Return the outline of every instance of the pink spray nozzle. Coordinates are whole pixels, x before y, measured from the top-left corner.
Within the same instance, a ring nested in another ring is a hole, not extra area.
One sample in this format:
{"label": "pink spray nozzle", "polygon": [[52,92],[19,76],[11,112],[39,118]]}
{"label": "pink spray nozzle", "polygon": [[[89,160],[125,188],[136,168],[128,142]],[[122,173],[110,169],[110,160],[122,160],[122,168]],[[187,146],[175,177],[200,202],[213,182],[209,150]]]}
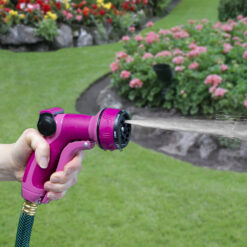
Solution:
{"label": "pink spray nozzle", "polygon": [[129,141],[131,133],[131,125],[126,123],[125,122],[125,121],[130,119],[130,118],[129,114],[125,111],[116,109],[106,108],[100,112],[97,123],[97,136],[98,144],[101,148],[105,150],[107,149],[112,150],[117,149],[121,150],[125,147],[126,147]]}

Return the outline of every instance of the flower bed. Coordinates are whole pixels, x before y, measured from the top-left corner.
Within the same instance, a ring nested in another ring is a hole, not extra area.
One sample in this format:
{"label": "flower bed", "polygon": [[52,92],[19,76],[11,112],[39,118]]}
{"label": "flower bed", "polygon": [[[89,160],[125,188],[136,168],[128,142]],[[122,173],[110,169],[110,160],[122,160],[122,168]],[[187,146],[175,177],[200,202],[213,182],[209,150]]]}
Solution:
{"label": "flower bed", "polygon": [[[119,40],[125,34],[136,29],[140,29],[143,23],[150,14],[151,16],[149,1],[145,0],[126,1],[120,0],[116,6],[111,3],[103,0],[89,1],[82,1],[77,3],[66,0],[0,0],[0,44],[6,48],[12,45],[19,46],[27,43],[32,44],[43,41],[47,42],[49,45],[54,44],[52,48],[60,48],[64,47],[89,45],[105,43]],[[65,44],[59,44],[60,40],[66,40]],[[24,36],[29,36],[29,42]]]}
{"label": "flower bed", "polygon": [[[198,114],[211,115],[218,113],[229,114],[242,114],[246,113],[247,103],[247,18],[239,16],[237,21],[230,20],[226,23],[222,23],[218,22],[214,25],[205,19],[201,21],[189,20],[186,25],[178,26],[172,28],[168,30],[160,30],[157,34],[151,30],[145,37],[138,35],[133,38],[123,37],[125,51],[118,52],[116,55],[116,61],[111,64],[112,76],[112,83],[118,90],[119,94],[136,102],[137,106],[162,107],[166,109],[176,108],[186,115],[194,115]],[[175,73],[171,86],[164,92],[164,82],[157,79],[157,75],[151,67],[155,64],[169,64]]]}

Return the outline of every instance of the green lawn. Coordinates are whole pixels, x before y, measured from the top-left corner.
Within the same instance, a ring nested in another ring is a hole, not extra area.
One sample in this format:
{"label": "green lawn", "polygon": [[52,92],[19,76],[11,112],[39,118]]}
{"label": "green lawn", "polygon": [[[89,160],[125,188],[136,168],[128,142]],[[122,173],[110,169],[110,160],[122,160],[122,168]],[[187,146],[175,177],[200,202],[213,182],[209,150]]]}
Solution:
{"label": "green lawn", "polygon": [[[31,242],[31,246],[40,247],[58,246],[63,247],[74,246],[101,247],[146,246],[216,247],[237,246],[242,247],[247,245],[245,221],[247,217],[247,178],[246,174],[210,170],[199,168],[152,151],[142,148],[132,142],[124,152],[105,152],[98,149],[86,152],[83,170],[79,176],[78,184],[71,189],[63,200],[40,206],[36,215]],[[40,109],[55,106],[63,106],[66,112],[75,112],[75,100],[94,80],[109,71],[109,64],[114,58],[114,53],[121,49],[121,43],[94,47],[67,49],[46,53],[14,53],[0,50],[0,125],[1,129],[0,142],[14,142],[26,127],[35,127]],[[20,195],[20,184],[13,182],[1,182],[0,187],[1,195],[0,210],[0,246],[13,246],[20,212],[23,201]],[[163,28],[183,23],[188,19],[197,18],[206,18],[216,21],[218,0],[183,0],[169,16],[159,21],[156,25]]]}

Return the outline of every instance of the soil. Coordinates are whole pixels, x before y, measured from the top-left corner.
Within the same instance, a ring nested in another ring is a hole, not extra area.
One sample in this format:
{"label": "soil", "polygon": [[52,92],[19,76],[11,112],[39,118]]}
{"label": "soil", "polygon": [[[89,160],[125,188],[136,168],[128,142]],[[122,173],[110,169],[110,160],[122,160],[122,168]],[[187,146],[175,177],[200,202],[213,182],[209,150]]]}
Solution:
{"label": "soil", "polygon": [[[199,154],[198,149],[195,147],[191,148],[186,156],[174,155],[165,152],[160,150],[160,147],[165,143],[173,142],[169,138],[169,131],[158,130],[154,132],[154,130],[149,128],[145,128],[144,134],[137,131],[132,131],[131,141],[132,141],[142,146],[165,154],[173,157],[180,160],[188,162],[194,165],[213,169],[222,170],[230,170],[240,172],[247,172],[246,157],[243,158],[228,156],[223,160],[218,161],[218,151],[213,152],[207,159],[202,159]],[[76,101],[76,110],[81,113],[84,114],[94,115],[98,113],[101,108],[98,104],[97,100],[100,93],[107,88],[107,93],[113,95],[115,99],[119,100],[124,109],[131,112],[132,115],[136,115],[146,117],[164,118],[167,117],[178,117],[184,118],[180,113],[175,110],[167,111],[163,109],[155,108],[137,108],[134,103],[128,100],[124,99],[117,95],[116,91],[110,87],[110,73],[96,80],[86,91],[84,91]],[[227,155],[227,149],[225,149],[226,153]]]}

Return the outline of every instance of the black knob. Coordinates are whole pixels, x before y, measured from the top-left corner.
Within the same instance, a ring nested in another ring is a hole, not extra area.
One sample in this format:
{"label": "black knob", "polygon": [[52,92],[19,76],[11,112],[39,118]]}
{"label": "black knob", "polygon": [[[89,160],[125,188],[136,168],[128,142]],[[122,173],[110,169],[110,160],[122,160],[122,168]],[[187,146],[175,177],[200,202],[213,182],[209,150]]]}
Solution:
{"label": "black knob", "polygon": [[45,136],[50,136],[54,134],[55,134],[56,130],[56,123],[52,114],[46,113],[44,113],[40,115],[37,126],[40,133]]}

